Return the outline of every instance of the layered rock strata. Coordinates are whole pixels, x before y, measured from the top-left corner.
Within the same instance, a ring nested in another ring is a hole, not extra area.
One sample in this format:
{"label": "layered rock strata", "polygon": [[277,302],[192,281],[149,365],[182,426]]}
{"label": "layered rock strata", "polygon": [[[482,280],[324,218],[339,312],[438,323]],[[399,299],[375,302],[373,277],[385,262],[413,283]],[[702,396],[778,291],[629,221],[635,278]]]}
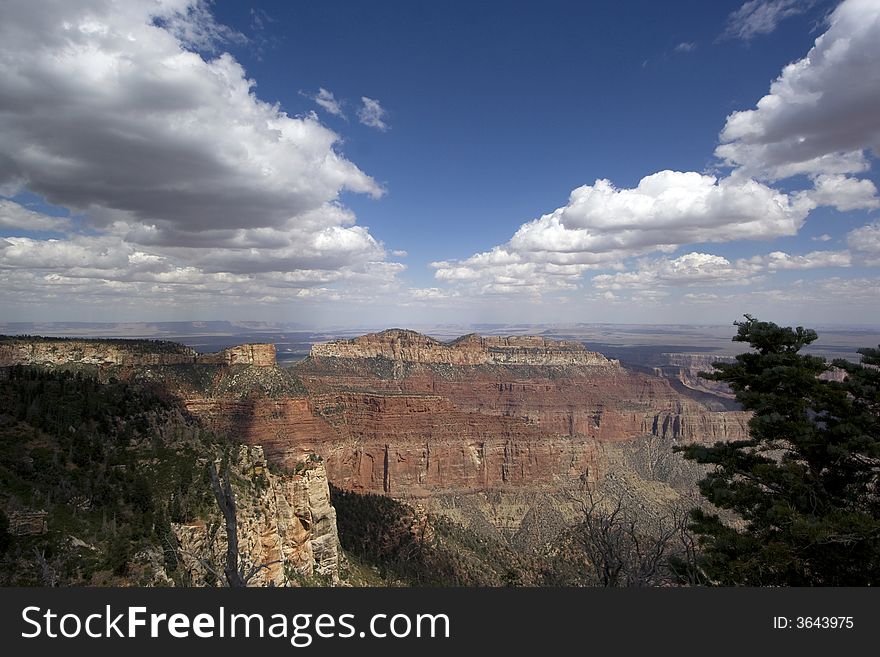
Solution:
{"label": "layered rock strata", "polygon": [[197,362],[207,364],[244,365],[262,367],[271,367],[276,365],[276,349],[274,344],[244,344],[231,347],[214,354],[203,354],[198,356]]}
{"label": "layered rock strata", "polygon": [[398,329],[390,329],[377,334],[371,334],[348,340],[341,340],[312,346],[310,357],[317,362],[324,358],[343,359],[385,358],[391,361],[421,364],[441,364],[453,366],[494,365],[577,366],[619,368],[619,362],[586,350],[580,343],[548,340],[535,336],[484,337],[474,334],[463,336],[451,342],[444,343],[413,331]]}
{"label": "layered rock strata", "polygon": [[[314,459],[301,463],[294,474],[278,475],[268,470],[262,447],[254,446],[240,448],[238,460],[232,471],[237,510],[237,532],[240,557],[246,570],[259,567],[249,584],[256,586],[282,586],[308,582],[317,576],[334,584],[339,580],[339,547],[335,511],[330,503],[328,482],[323,463]],[[223,571],[227,540],[219,513],[214,521],[171,525],[178,542],[180,559],[195,584],[210,580],[208,566],[217,573]]]}
{"label": "layered rock strata", "polygon": [[[0,341],[0,363],[19,362],[37,363],[92,362],[130,365],[153,364],[160,356],[213,367],[192,369],[192,381],[173,368],[151,368],[151,376],[163,378],[184,399],[188,410],[214,429],[244,443],[263,447],[265,457],[292,472],[313,453],[324,458],[320,471],[341,488],[436,500],[468,494],[484,500],[483,509],[494,494],[506,500],[557,496],[586,481],[601,482],[615,466],[614,450],[651,440],[652,449],[670,451],[672,444],[740,439],[748,436],[748,415],[708,401],[710,392],[690,390],[678,380],[631,370],[576,343],[551,341],[540,337],[483,337],[471,335],[443,343],[413,331],[394,330],[314,346],[309,357],[288,371],[275,367],[273,345],[246,345],[199,357],[182,347],[152,353],[143,345],[116,353],[118,341],[58,341],[53,349],[37,341],[30,347]],[[256,559],[275,560],[286,544],[303,546],[284,522],[277,520],[248,528],[248,536],[266,536],[248,548]],[[287,517],[281,508],[305,508],[291,490],[260,502],[260,518]],[[281,561],[303,568],[309,548],[298,548]],[[182,529],[181,539],[207,541],[201,528]],[[275,583],[282,568],[265,574]],[[286,485],[278,481],[271,486],[283,492]]]}
{"label": "layered rock strata", "polygon": [[471,335],[446,344],[410,331],[393,330],[313,347],[311,355],[294,370],[309,392],[301,398],[229,400],[218,398],[189,399],[188,408],[218,430],[230,432],[242,440],[264,445],[269,458],[288,466],[312,452],[325,456],[328,474],[337,485],[356,490],[420,497],[491,490],[561,490],[584,476],[600,480],[607,468],[596,446],[608,442],[627,442],[650,436],[672,443],[737,439],[747,435],[747,414],[715,410],[675,389],[664,378],[627,370],[615,362],[571,343],[534,338],[481,338]]}

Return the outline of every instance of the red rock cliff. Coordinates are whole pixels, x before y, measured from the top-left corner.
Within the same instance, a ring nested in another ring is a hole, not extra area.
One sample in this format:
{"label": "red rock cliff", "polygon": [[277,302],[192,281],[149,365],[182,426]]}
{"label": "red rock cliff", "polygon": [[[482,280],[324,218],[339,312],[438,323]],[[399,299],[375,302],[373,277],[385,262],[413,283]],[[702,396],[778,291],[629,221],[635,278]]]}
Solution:
{"label": "red rock cliff", "polygon": [[589,471],[590,477],[602,477],[604,465],[596,455],[601,442],[626,442],[652,435],[671,442],[710,441],[741,438],[746,434],[746,413],[714,411],[674,389],[665,378],[632,372],[612,361],[572,343],[558,343],[540,338],[483,338],[471,335],[446,344],[410,331],[393,331],[313,347],[311,356],[294,369],[309,393],[300,399],[190,400],[189,408],[219,429],[231,431],[240,439],[265,446],[268,457],[290,465],[312,451],[324,456],[329,478],[342,487],[405,496],[423,496],[491,490],[559,490]]}

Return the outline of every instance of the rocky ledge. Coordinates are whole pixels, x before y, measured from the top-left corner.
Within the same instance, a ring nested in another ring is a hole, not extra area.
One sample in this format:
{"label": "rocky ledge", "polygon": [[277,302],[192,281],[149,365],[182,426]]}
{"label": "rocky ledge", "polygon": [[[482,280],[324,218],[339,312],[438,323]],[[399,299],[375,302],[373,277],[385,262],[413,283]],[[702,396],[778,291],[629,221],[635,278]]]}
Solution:
{"label": "rocky ledge", "polygon": [[37,336],[17,337],[0,336],[0,366],[23,365],[53,366],[76,364],[84,365],[141,367],[145,366],[195,364],[246,365],[269,367],[276,365],[276,350],[274,344],[247,344],[234,346],[215,353],[199,354],[192,348],[174,342],[151,340],[46,338]]}
{"label": "rocky ledge", "polygon": [[328,358],[351,359],[382,358],[397,362],[423,364],[442,364],[458,366],[493,365],[572,366],[583,366],[607,368],[620,368],[619,362],[597,353],[586,350],[582,344],[568,341],[556,341],[534,336],[484,336],[470,334],[449,342],[442,342],[414,331],[399,329],[392,329],[347,340],[339,340],[312,346],[310,355],[313,360]]}

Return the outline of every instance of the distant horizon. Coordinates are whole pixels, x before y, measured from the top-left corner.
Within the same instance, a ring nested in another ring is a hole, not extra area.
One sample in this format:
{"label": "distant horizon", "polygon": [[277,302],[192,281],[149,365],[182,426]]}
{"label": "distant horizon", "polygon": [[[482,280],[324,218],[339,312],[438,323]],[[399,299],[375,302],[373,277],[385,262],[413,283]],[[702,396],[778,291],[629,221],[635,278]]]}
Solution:
{"label": "distant horizon", "polygon": [[[176,325],[200,328],[199,324],[224,324],[249,328],[264,327],[268,330],[280,327],[287,327],[292,330],[317,331],[331,329],[348,331],[361,330],[381,331],[397,329],[414,330],[413,327],[433,328],[480,327],[492,328],[515,327],[536,327],[555,328],[605,326],[716,328],[729,328],[735,333],[735,323],[709,322],[615,322],[611,321],[599,322],[417,322],[402,324],[330,324],[317,325],[298,322],[256,320],[195,319],[185,320],[83,321],[79,320],[69,321],[62,320],[40,321],[0,321],[0,334],[4,327],[23,326],[63,326],[128,327],[160,325]],[[757,317],[762,321],[770,321],[781,326],[791,326],[798,325],[807,328],[857,328],[880,329],[880,322],[822,322],[811,324],[779,322],[767,317]]]}
{"label": "distant horizon", "polygon": [[[305,358],[314,344],[343,339],[350,339],[394,329],[412,331],[448,344],[466,335],[477,334],[484,337],[535,336],[547,339],[579,342],[588,349],[635,367],[652,366],[666,354],[706,354],[718,357],[729,357],[748,350],[748,346],[732,341],[737,329],[731,324],[624,324],[616,323],[540,324],[412,324],[404,326],[314,327],[256,322],[200,321],[144,323],[49,323],[16,325],[0,322],[0,336],[14,339],[20,337],[96,340],[152,340],[176,342],[192,348],[201,353],[215,353],[227,348],[243,344],[271,343],[275,345],[279,365],[287,366]],[[829,361],[842,358],[855,362],[860,360],[858,349],[880,345],[880,327],[875,326],[835,324],[806,326],[817,331],[819,340],[805,348],[805,352],[824,357]]]}

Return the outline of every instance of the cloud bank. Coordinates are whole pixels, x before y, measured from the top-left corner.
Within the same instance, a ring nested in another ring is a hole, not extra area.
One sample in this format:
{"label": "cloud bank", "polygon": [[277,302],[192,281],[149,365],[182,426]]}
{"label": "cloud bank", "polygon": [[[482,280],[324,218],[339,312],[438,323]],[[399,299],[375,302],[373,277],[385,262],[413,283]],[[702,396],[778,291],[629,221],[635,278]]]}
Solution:
{"label": "cloud bank", "polygon": [[782,193],[754,180],[735,177],[718,178],[694,172],[662,171],[643,178],[635,188],[617,189],[608,179],[574,189],[566,205],[520,227],[508,243],[462,261],[445,261],[434,263],[437,279],[469,283],[477,291],[513,290],[513,279],[518,273],[529,276],[526,288],[531,291],[573,289],[586,269],[614,265],[625,259],[657,251],[670,252],[686,244],[743,240],[763,240],[795,235],[812,209],[824,199]]}
{"label": "cloud bank", "polygon": [[[61,239],[7,238],[0,244],[0,283],[21,301],[61,283],[86,294],[91,288],[159,297],[170,290],[147,286],[175,285],[175,299],[214,285],[223,294],[253,299],[315,293],[334,280],[348,280],[348,293],[355,296],[359,285],[376,290],[391,282],[403,266],[387,262],[385,249],[339,200],[342,191],[381,197],[384,189],[339,151],[340,137],[312,115],[291,117],[279,106],[261,101],[240,62],[219,47],[241,36],[215,22],[206,3],[196,0],[113,1],[108,0],[48,1],[11,0],[4,4],[0,32],[0,184],[0,225],[34,231],[70,231]],[[29,211],[12,199],[25,190],[79,217],[75,223]],[[314,99],[330,113],[341,110],[330,92],[322,88]]]}

